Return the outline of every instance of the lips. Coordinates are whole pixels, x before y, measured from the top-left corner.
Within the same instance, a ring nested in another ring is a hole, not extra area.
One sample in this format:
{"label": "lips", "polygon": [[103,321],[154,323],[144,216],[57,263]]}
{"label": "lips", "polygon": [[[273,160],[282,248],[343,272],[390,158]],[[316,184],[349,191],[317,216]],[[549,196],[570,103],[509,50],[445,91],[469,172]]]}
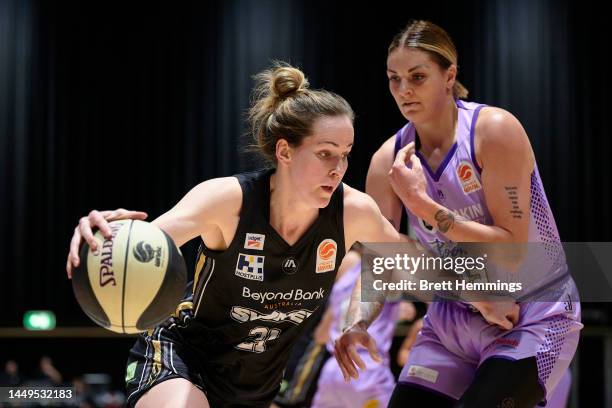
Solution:
{"label": "lips", "polygon": [[330,193],[332,193],[334,188],[332,187],[334,186],[322,186],[322,188],[325,192]]}

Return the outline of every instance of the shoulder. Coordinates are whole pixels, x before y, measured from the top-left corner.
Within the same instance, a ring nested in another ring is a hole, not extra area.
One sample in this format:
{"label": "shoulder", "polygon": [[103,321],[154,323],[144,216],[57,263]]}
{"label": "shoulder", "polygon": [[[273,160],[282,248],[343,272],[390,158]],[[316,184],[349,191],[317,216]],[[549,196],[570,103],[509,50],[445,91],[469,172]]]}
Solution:
{"label": "shoulder", "polygon": [[194,206],[206,209],[214,214],[235,214],[239,213],[242,205],[243,197],[242,189],[238,180],[236,177],[224,177],[220,178],[215,178],[204,181],[197,185],[188,193],[186,197]]}
{"label": "shoulder", "polygon": [[343,184],[344,196],[344,210],[345,220],[348,220],[348,223],[353,223],[366,222],[374,216],[379,214],[380,211],[374,199],[367,194],[351,187],[346,184]]}
{"label": "shoulder", "polygon": [[[484,107],[480,112],[475,127],[475,131],[482,142],[498,143],[506,141],[515,143],[516,139],[522,139],[527,137],[524,128],[518,119],[511,113],[503,109],[496,107]],[[507,136],[514,136],[512,139]]]}
{"label": "shoulder", "polygon": [[236,177],[223,177],[219,178],[215,178],[204,181],[193,188],[200,193],[210,194],[216,197],[229,200],[242,199],[242,189],[238,180]]}
{"label": "shoulder", "polygon": [[395,140],[397,136],[393,135],[383,143],[379,149],[372,156],[370,165],[370,169],[385,169],[389,170],[391,167],[395,158]]}
{"label": "shoulder", "polygon": [[480,161],[484,166],[487,159],[500,157],[500,155],[515,155],[526,156],[531,155],[531,149],[528,137],[520,121],[511,113],[503,109],[496,107],[484,107],[479,114],[475,127],[475,140],[477,155]]}

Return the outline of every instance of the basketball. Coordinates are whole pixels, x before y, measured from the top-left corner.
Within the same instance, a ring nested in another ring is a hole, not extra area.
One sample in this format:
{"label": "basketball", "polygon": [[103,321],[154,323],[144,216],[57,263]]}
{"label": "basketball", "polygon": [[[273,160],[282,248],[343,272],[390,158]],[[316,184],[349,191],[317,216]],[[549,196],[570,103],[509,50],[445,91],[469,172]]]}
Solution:
{"label": "basketball", "polygon": [[94,234],[98,244],[97,250],[93,253],[85,242],[80,249],[81,264],[75,269],[72,281],[76,299],[83,310],[95,323],[109,330],[120,333],[137,333],[152,328],[166,319],[175,309],[180,300],[186,285],[186,266],[180,251],[171,238],[162,230],[147,222],[136,220],[118,220],[110,223],[113,238],[105,239],[99,230]]}

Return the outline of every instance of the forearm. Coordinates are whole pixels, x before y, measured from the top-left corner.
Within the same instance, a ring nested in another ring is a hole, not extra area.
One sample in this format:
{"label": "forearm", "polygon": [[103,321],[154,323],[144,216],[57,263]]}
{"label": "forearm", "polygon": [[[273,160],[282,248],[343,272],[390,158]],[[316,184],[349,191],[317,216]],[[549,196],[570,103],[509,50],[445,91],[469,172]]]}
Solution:
{"label": "forearm", "polygon": [[455,242],[514,242],[514,235],[506,229],[493,225],[487,225],[474,221],[469,220],[455,213],[433,200],[429,200],[422,203],[417,207],[410,210],[417,216],[433,226],[451,240]]}
{"label": "forearm", "polygon": [[352,292],[349,306],[344,325],[345,328],[351,327],[357,325],[363,326],[364,329],[370,326],[374,320],[378,317],[384,306],[384,298],[378,301],[368,302],[363,302],[361,299],[361,279],[358,278]]}

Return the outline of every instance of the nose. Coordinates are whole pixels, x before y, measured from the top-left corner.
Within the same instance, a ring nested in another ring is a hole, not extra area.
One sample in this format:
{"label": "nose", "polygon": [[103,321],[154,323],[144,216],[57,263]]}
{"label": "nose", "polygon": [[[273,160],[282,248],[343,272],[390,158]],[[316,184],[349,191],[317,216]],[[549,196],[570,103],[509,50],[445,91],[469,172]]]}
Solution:
{"label": "nose", "polygon": [[346,170],[348,164],[346,160],[342,158],[338,158],[335,162],[335,166],[330,170],[329,174],[333,177],[342,177],[342,176]]}
{"label": "nose", "polygon": [[413,90],[408,81],[406,80],[401,80],[398,91],[399,91],[399,94],[403,96],[407,96],[412,95],[413,91]]}

